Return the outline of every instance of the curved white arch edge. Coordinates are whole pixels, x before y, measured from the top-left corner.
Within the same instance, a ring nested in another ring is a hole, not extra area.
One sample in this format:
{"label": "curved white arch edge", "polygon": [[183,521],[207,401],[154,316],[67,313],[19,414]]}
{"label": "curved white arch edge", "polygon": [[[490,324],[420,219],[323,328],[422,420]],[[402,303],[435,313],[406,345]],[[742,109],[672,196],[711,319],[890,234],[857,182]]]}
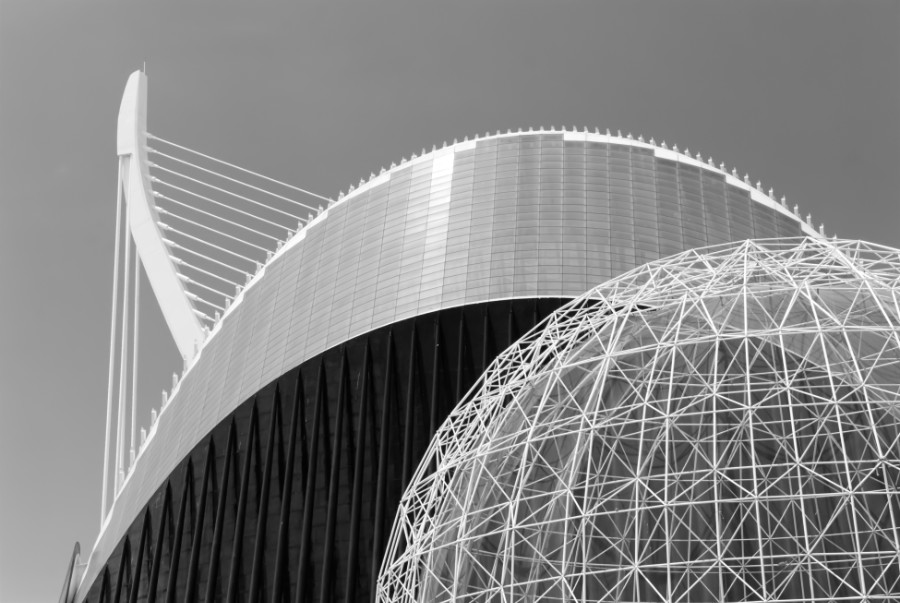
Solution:
{"label": "curved white arch edge", "polygon": [[186,293],[176,267],[169,257],[169,253],[157,223],[157,213],[150,184],[146,144],[147,76],[141,71],[135,71],[128,78],[119,111],[117,137],[117,152],[121,168],[121,180],[129,217],[129,228],[138,254],[161,310],[178,349],[186,364],[191,362],[204,341],[204,330]]}

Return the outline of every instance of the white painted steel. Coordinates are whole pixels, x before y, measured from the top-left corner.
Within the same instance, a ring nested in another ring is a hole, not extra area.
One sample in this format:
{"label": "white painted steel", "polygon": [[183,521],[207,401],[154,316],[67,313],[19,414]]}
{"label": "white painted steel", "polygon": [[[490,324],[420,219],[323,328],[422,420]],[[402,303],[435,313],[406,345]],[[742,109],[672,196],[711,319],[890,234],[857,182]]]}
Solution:
{"label": "white painted steel", "polygon": [[136,71],[128,78],[119,111],[117,143],[117,153],[124,160],[122,177],[125,189],[125,198],[130,210],[129,227],[150,284],[177,347],[185,362],[190,362],[203,342],[202,326],[194,312],[178,274],[177,268],[169,259],[169,253],[157,224],[158,219],[151,187],[146,147],[147,77],[142,71]]}
{"label": "white painted steel", "polygon": [[121,488],[125,472],[124,448],[126,439],[125,432],[125,421],[127,400],[126,395],[128,384],[128,372],[129,315],[130,311],[129,302],[132,241],[127,228],[132,211],[126,197],[125,216],[126,229],[124,235],[124,272],[122,284],[122,308],[120,345],[118,403],[116,443],[115,486],[116,493]]}
{"label": "white painted steel", "polygon": [[132,325],[133,329],[132,342],[132,356],[130,422],[130,429],[129,466],[135,462],[136,452],[138,402],[137,398],[139,355],[140,294],[141,265],[139,256],[135,253],[134,270],[134,293]]}
{"label": "white painted steel", "polygon": [[116,190],[116,219],[114,253],[114,263],[112,295],[109,355],[108,390],[107,399],[106,420],[104,436],[104,454],[101,501],[101,526],[103,523],[106,515],[109,486],[109,462],[110,456],[112,416],[113,412],[114,382],[116,362],[115,346],[117,329],[117,319],[119,288],[118,289],[120,246],[122,235],[122,208],[123,202],[121,174],[122,168],[122,159],[119,157]]}
{"label": "white painted steel", "polygon": [[379,579],[377,598],[381,603],[523,601],[770,601],[774,602],[893,601],[900,599],[900,318],[900,250],[857,241],[805,238],[748,241],[688,251],[641,266],[594,288],[560,309],[497,358],[436,434],[401,500]]}
{"label": "white painted steel", "polygon": [[[307,190],[269,177],[264,175],[202,153],[163,139],[159,137],[151,135],[151,138],[185,151],[189,152],[209,160],[211,160],[229,167],[265,180],[330,203],[332,199]],[[313,210],[316,209],[291,199],[286,199],[292,202]],[[266,191],[262,191],[268,194],[273,194]]]}

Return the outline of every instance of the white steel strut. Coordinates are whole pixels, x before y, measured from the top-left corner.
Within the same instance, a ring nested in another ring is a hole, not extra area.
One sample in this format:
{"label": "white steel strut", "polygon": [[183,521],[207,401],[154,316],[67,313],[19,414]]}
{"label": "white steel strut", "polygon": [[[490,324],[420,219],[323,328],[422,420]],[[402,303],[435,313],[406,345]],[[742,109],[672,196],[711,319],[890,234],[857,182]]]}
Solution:
{"label": "white steel strut", "polygon": [[117,152],[122,168],[120,176],[130,217],[128,228],[152,289],[181,356],[189,364],[202,342],[204,335],[202,326],[186,293],[176,265],[171,261],[158,224],[158,215],[151,186],[146,144],[147,136],[147,77],[142,71],[135,71],[128,79],[120,107],[118,119]]}

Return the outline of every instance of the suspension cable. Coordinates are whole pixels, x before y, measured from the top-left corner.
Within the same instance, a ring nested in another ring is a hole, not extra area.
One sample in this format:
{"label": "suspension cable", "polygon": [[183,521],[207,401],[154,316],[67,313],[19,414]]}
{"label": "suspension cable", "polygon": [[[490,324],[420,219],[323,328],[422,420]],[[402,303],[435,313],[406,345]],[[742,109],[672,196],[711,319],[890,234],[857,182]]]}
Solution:
{"label": "suspension cable", "polygon": [[[300,216],[271,206],[242,195],[178,172],[154,163],[153,168],[160,170],[203,186],[209,188],[263,208],[289,217],[293,219],[300,219]],[[316,211],[314,208],[308,211]]]}
{"label": "suspension cable", "polygon": [[[137,433],[137,384],[140,324],[141,262],[130,233],[130,209],[124,199],[122,175],[124,167],[120,157],[118,164],[114,261],[106,426],[105,435],[103,488],[101,506],[101,525],[106,519],[108,501],[110,464],[113,460],[112,445],[113,398],[118,364],[118,406],[116,431],[113,493],[117,496],[123,484],[125,469],[126,421],[128,417],[127,392],[130,378],[131,399],[130,410],[130,468],[136,455]],[[149,152],[210,175],[292,204],[314,214],[316,207],[191,162],[162,151],[148,148]],[[260,179],[329,203],[332,199],[191,149],[148,133],[149,138]],[[157,164],[150,164],[155,168],[175,176],[298,221],[298,226],[310,219],[310,215],[302,217]],[[286,231],[289,238],[293,232],[291,228],[170,183],[153,178],[162,185]],[[160,198],[277,243],[283,241],[274,236],[159,193],[154,194]],[[269,249],[158,207],[161,213],[261,251],[272,253]],[[260,262],[172,227],[160,223],[161,227],[186,238],[258,266]],[[249,277],[250,273],[173,241],[162,238],[171,248],[182,250],[204,260]],[[240,285],[224,277],[170,255],[174,261],[200,273],[236,287]],[[234,299],[222,291],[197,281],[185,275],[179,274],[187,283],[228,299]],[[206,305],[224,311],[223,307],[192,293],[193,298]],[[212,318],[195,308],[194,312],[203,319],[215,322]],[[132,250],[134,254],[134,277],[131,276]],[[133,285],[133,310],[128,300]],[[132,350],[129,375],[129,346]],[[120,263],[125,267],[120,280]],[[120,345],[117,363],[116,342]],[[119,315],[120,297],[122,308],[121,319]],[[125,246],[123,261],[122,254],[123,241]]]}
{"label": "suspension cable", "polygon": [[182,236],[213,248],[253,264],[259,264],[256,260],[249,258],[220,246],[184,232],[162,222],[157,222],[162,230],[170,231]]}
{"label": "suspension cable", "polygon": [[[268,195],[300,206],[308,210],[315,211],[317,208],[295,200],[244,182],[220,173],[167,154],[158,150],[148,147],[148,151],[171,160],[232,182]],[[152,162],[151,167],[162,167]]]}
{"label": "suspension cable", "polygon": [[171,212],[162,208],[157,208],[158,213],[169,216],[188,223],[195,226],[209,231],[216,234],[230,239],[249,246],[269,254],[271,250],[249,242],[229,234],[220,231],[209,226],[205,225]]}
{"label": "suspension cable", "polygon": [[323,196],[293,185],[288,184],[230,163],[224,161],[185,147],[151,134],[148,131],[147,136],[150,139],[157,140],[174,147],[222,164],[263,179],[286,187],[331,203],[333,200]]}
{"label": "suspension cable", "polygon": [[163,237],[162,240],[167,244],[175,248],[180,249],[199,257],[211,262],[217,264],[246,276],[250,276],[251,274],[240,269],[215,259],[170,240]]}
{"label": "suspension cable", "polygon": [[129,466],[134,463],[135,456],[137,401],[138,352],[139,320],[140,298],[140,273],[141,266],[137,250],[135,250],[134,259],[134,294],[133,327],[132,372],[131,378],[132,382],[131,407],[131,429]]}
{"label": "suspension cable", "polygon": [[[228,205],[205,196],[159,179],[160,178],[152,177],[152,181],[185,193],[192,196],[214,204],[269,224],[280,229],[289,229],[281,224],[271,221],[235,207]],[[171,201],[172,199],[161,193],[154,191],[154,195]]]}
{"label": "suspension cable", "polygon": [[125,413],[126,409],[126,399],[125,394],[128,382],[128,365],[127,361],[128,337],[129,297],[131,259],[130,206],[126,202],[125,221],[125,232],[124,236],[125,252],[124,264],[122,320],[121,324],[122,334],[120,344],[119,400],[117,420],[116,466],[117,494],[122,485],[121,481],[124,470]]}
{"label": "suspension cable", "polygon": [[[209,301],[199,296],[196,296],[196,301],[212,307],[223,312],[225,311],[225,308]],[[210,320],[215,324],[215,319],[210,317]]]}
{"label": "suspension cable", "polygon": [[[154,195],[169,202],[175,203],[180,206],[222,221],[230,225],[244,229],[255,234],[272,240],[278,242],[283,242],[281,239],[254,229],[245,225],[229,220],[228,219],[195,207],[183,202],[173,199],[161,194]],[[287,231],[290,237],[290,231]]]}
{"label": "suspension cable", "polygon": [[118,286],[122,207],[122,159],[120,158],[118,164],[116,207],[116,226],[115,233],[113,282],[109,356],[109,365],[106,424],[104,451],[104,462],[101,501],[101,528],[105,519],[107,506],[110,455],[112,407],[115,366],[115,352],[116,328],[118,305]]}
{"label": "suspension cable", "polygon": [[210,322],[214,324],[215,324],[215,320],[214,319],[203,312],[195,308],[193,308],[193,312],[202,319]]}
{"label": "suspension cable", "polygon": [[[186,283],[192,286],[196,286],[205,289],[210,292],[227,299],[233,299],[223,292],[188,278],[181,275]],[[226,308],[218,308],[224,311]],[[207,300],[204,298],[200,298],[204,301]]]}
{"label": "suspension cable", "polygon": [[214,273],[207,271],[188,262],[169,253],[169,258],[177,265],[182,266],[182,265],[229,284],[238,287],[239,283],[232,281]]}

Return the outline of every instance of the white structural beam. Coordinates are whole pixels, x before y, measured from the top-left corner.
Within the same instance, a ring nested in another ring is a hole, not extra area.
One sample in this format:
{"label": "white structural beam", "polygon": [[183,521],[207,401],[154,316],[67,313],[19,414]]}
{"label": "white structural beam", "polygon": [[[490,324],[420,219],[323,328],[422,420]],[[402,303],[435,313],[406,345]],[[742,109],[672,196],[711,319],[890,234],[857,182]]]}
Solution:
{"label": "white structural beam", "polygon": [[151,188],[146,147],[146,125],[147,77],[142,71],[135,71],[128,79],[121,103],[118,118],[117,152],[122,162],[122,181],[125,193],[125,198],[130,210],[129,228],[147,277],[175,342],[185,362],[190,362],[203,340],[203,330],[186,293],[177,268],[169,258],[169,253],[157,224],[157,213]]}
{"label": "white structural beam", "polygon": [[110,336],[107,408],[105,434],[104,460],[101,499],[101,527],[106,517],[107,506],[110,450],[111,442],[111,425],[113,409],[114,381],[116,366],[116,353],[115,349],[119,292],[118,282],[120,249],[122,230],[121,225],[122,219],[121,215],[123,202],[122,198],[121,163],[120,158],[118,168],[117,185],[115,243]]}

